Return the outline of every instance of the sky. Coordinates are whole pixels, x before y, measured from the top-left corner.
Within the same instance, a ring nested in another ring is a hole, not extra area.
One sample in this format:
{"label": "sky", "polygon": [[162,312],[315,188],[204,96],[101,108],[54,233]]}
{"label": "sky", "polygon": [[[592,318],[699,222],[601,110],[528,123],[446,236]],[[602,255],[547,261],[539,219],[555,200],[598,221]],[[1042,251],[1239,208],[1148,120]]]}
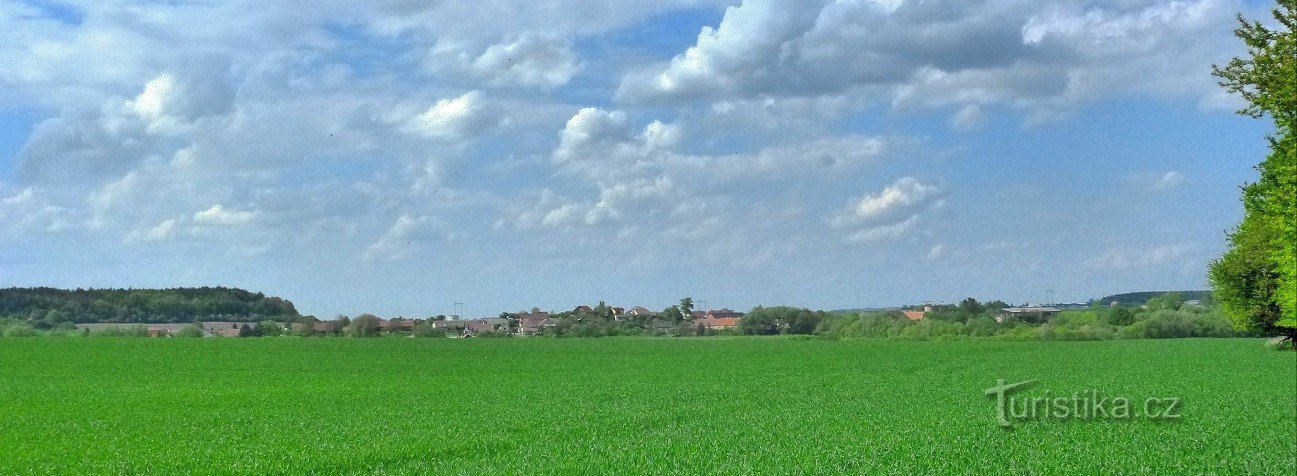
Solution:
{"label": "sky", "polygon": [[1238,186],[1255,178],[1269,124],[1233,114],[1241,104],[1218,88],[1209,68],[1244,51],[1232,34],[1235,13],[1264,19],[1267,4],[1226,0],[950,1],[674,0],[647,2],[580,0],[180,2],[0,0],[0,286],[111,287],[235,286],[291,299],[302,313],[421,317],[450,313],[457,301],[473,316],[535,308],[561,310],[593,303],[660,308],[688,295],[712,308],[783,304],[828,309],[956,301],[968,296],[1012,302],[1085,301],[1123,291],[1206,288],[1206,270],[1242,214]]}

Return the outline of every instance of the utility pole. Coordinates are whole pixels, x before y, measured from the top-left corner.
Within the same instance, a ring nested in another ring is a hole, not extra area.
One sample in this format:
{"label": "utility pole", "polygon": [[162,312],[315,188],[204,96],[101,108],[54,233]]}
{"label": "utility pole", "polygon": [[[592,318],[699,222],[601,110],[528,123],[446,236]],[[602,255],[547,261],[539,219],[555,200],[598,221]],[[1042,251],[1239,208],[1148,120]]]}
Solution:
{"label": "utility pole", "polygon": [[452,304],[454,307],[453,320],[459,320],[462,313],[463,306],[463,302],[456,302]]}

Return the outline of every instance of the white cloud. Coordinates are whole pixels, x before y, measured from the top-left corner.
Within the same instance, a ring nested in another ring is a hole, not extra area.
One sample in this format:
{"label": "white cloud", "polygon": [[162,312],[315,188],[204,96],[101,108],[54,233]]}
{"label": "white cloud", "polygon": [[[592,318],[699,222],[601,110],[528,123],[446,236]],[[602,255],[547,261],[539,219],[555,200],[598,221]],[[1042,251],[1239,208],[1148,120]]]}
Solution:
{"label": "white cloud", "polygon": [[571,40],[528,32],[512,40],[490,45],[483,50],[476,50],[469,45],[440,42],[433,48],[428,60],[428,68],[436,72],[467,75],[483,81],[488,85],[496,87],[529,87],[554,88],[568,83],[579,69],[579,61],[572,49]]}
{"label": "white cloud", "polygon": [[1180,261],[1192,252],[1193,247],[1183,244],[1165,244],[1147,248],[1119,247],[1109,247],[1099,254],[1086,261],[1086,266],[1095,269],[1122,271],[1143,268],[1158,267]]}
{"label": "white cloud", "polygon": [[846,240],[852,242],[875,241],[887,239],[897,239],[907,236],[916,229],[919,218],[925,212],[944,206],[944,192],[940,186],[924,183],[912,177],[903,177],[876,194],[867,195],[852,200],[852,205],[830,219],[830,225],[835,228],[844,229],[859,229],[847,236]]}
{"label": "white cloud", "polygon": [[171,238],[177,230],[177,219],[167,219],[159,223],[155,226],[146,230],[132,230],[126,237],[127,242],[135,241],[154,242],[162,242]]}
{"label": "white cloud", "polygon": [[980,122],[981,106],[1000,105],[1027,112],[1029,122],[1052,119],[1087,101],[1128,94],[1167,98],[1190,98],[1210,107],[1220,103],[1220,92],[1207,72],[1211,63],[1225,61],[1236,48],[1231,36],[1233,13],[1245,6],[1230,0],[1104,2],[1059,6],[1023,1],[900,1],[888,3],[785,0],[747,0],[728,9],[717,27],[703,27],[694,46],[662,65],[633,72],[622,81],[618,96],[633,101],[688,101],[756,97],[810,97],[828,95],[861,95],[891,101],[895,107],[960,107],[951,124],[960,129]]}
{"label": "white cloud", "polygon": [[403,214],[394,221],[390,228],[364,251],[362,258],[366,260],[377,260],[396,261],[406,259],[425,243],[450,239],[455,236],[442,221],[433,217],[421,215],[417,216]]}
{"label": "white cloud", "polygon": [[479,91],[471,91],[452,99],[442,99],[422,113],[409,119],[403,126],[406,132],[430,138],[454,140],[460,140],[477,135],[492,125],[493,117],[484,102],[483,94]]}
{"label": "white cloud", "polygon": [[1155,191],[1164,190],[1176,187],[1184,181],[1184,176],[1180,172],[1174,171],[1167,171],[1159,177],[1151,184],[1149,186],[1150,189]]}
{"label": "white cloud", "polygon": [[258,217],[258,212],[251,210],[236,210],[226,209],[222,204],[216,204],[207,209],[199,211],[194,214],[192,218],[194,223],[200,225],[227,226],[236,226],[247,225]]}

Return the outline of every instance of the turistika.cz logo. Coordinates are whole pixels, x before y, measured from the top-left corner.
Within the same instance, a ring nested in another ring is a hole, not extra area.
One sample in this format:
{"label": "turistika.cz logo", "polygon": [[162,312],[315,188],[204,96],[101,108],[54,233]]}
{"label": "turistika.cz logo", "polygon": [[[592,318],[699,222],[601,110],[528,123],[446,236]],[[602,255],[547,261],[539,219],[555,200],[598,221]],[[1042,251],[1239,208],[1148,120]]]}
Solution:
{"label": "turistika.cz logo", "polygon": [[1004,428],[1011,428],[1015,422],[1049,420],[1128,420],[1136,418],[1175,421],[1181,418],[1182,399],[1175,397],[1150,397],[1142,400],[1142,405],[1134,404],[1138,400],[1124,396],[1108,397],[1095,390],[1087,390],[1058,395],[1046,391],[1043,395],[1015,397],[1011,395],[1034,386],[1035,380],[1006,384],[1005,379],[997,379],[995,386],[984,390],[985,395],[996,400],[997,423]]}

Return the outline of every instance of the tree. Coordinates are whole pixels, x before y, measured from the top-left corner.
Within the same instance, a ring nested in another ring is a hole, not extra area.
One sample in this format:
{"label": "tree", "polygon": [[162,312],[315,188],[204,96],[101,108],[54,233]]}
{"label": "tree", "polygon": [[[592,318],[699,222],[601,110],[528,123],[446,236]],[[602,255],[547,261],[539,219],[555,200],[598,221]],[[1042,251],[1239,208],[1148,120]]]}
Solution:
{"label": "tree", "polygon": [[959,303],[959,309],[971,317],[981,313],[983,311],[983,307],[974,297],[969,297]]}
{"label": "tree", "polygon": [[351,323],[351,335],[355,337],[377,337],[380,333],[380,324],[381,320],[376,316],[366,313],[356,317]]}
{"label": "tree", "polygon": [[298,320],[299,329],[297,330],[297,334],[304,337],[309,337],[315,335],[315,325],[320,321],[313,316],[306,316]]}
{"label": "tree", "polygon": [[1135,318],[1134,313],[1127,307],[1118,304],[1109,309],[1104,317],[1107,323],[1116,326],[1126,326],[1132,324]]}
{"label": "tree", "polygon": [[685,297],[680,300],[679,306],[680,310],[684,316],[688,317],[692,317],[692,313],[694,306],[693,302],[691,297]]}
{"label": "tree", "polygon": [[1165,310],[1179,310],[1184,303],[1183,294],[1176,292],[1166,292],[1158,295],[1148,300],[1146,304],[1150,311]]}
{"label": "tree", "polygon": [[263,336],[276,337],[282,335],[283,331],[282,327],[276,322],[268,320],[263,320],[255,324],[254,332],[259,336]]}
{"label": "tree", "polygon": [[1248,104],[1238,113],[1254,118],[1271,117],[1276,129],[1267,139],[1272,151],[1258,166],[1259,181],[1243,186],[1244,220],[1230,236],[1230,249],[1212,264],[1209,276],[1225,314],[1236,328],[1272,334],[1284,334],[1290,339],[1297,339],[1297,190],[1297,138],[1293,134],[1297,119],[1297,34],[1297,0],[1280,0],[1272,13],[1283,29],[1271,30],[1258,21],[1249,21],[1240,15],[1235,33],[1248,47],[1247,56],[1234,58],[1223,67],[1213,65],[1213,74],[1221,79],[1220,85],[1230,92],[1241,96]]}
{"label": "tree", "polygon": [[674,305],[663,310],[658,317],[669,322],[678,322],[685,319],[685,315],[679,307]]}

